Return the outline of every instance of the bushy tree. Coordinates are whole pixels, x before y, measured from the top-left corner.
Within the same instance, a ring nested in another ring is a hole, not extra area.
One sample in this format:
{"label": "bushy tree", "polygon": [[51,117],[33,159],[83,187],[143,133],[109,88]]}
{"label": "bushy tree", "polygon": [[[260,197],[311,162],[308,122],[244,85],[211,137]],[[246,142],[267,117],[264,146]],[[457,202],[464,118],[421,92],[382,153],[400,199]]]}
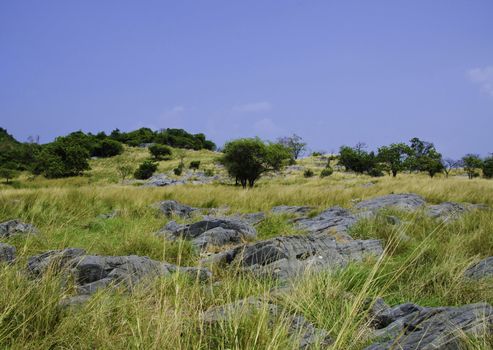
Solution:
{"label": "bushy tree", "polygon": [[303,176],[306,178],[309,178],[314,176],[314,173],[312,169],[307,169],[303,172]]}
{"label": "bushy tree", "polygon": [[54,142],[43,146],[41,152],[37,155],[33,172],[36,174],[42,174],[48,178],[57,178],[80,175],[84,170],[88,170],[90,168],[88,163],[89,153],[86,148],[85,148],[71,138],[59,138]]}
{"label": "bushy tree", "polygon": [[7,184],[13,179],[17,177],[19,174],[20,173],[16,170],[8,168],[0,168],[0,178],[4,178],[5,179]]}
{"label": "bushy tree", "polygon": [[332,167],[329,166],[325,168],[321,171],[320,176],[322,178],[329,176],[333,174],[333,170]]}
{"label": "bushy tree", "polygon": [[290,150],[293,158],[294,160],[298,159],[301,154],[306,150],[306,143],[304,142],[303,141],[301,137],[295,134],[291,135],[293,136],[283,137],[278,139],[278,143],[282,145]]}
{"label": "bushy tree", "polygon": [[367,173],[376,166],[376,158],[373,152],[367,152],[365,149],[365,145],[359,142],[354,148],[346,146],[341,146],[339,154],[339,164],[345,167],[349,171],[353,171],[357,173]]}
{"label": "bushy tree", "polygon": [[[122,153],[124,149],[122,144],[118,141],[107,138],[105,138],[100,141],[96,145],[92,154],[94,156],[106,158],[107,157],[112,157],[118,155]],[[103,137],[99,133],[96,137],[97,138]],[[106,135],[102,134],[106,137]]]}
{"label": "bushy tree", "polygon": [[466,154],[462,159],[463,167],[467,174],[469,179],[471,179],[479,175],[477,171],[482,168],[483,164],[481,158],[476,154]]}
{"label": "bushy tree", "polygon": [[484,177],[489,179],[493,178],[493,153],[492,155],[488,157],[484,160],[482,165],[483,175]]}
{"label": "bushy tree", "polygon": [[137,169],[134,174],[135,179],[143,179],[141,180],[149,179],[154,173],[157,169],[158,165],[154,162],[151,160],[145,160],[145,161],[141,163]]}
{"label": "bushy tree", "polygon": [[414,138],[410,140],[411,155],[406,159],[406,165],[409,170],[414,171],[423,171],[428,173],[432,177],[436,174],[443,171],[442,156],[436,149],[433,143],[425,141],[423,141],[418,138]]}
{"label": "bushy tree", "polygon": [[225,144],[223,151],[223,155],[220,160],[227,170],[230,176],[238,180],[244,188],[248,185],[249,187],[253,187],[255,183],[263,173],[274,170],[279,170],[288,162],[291,157],[291,153],[289,149],[279,144],[274,144],[266,143],[257,138],[245,138],[232,141]]}
{"label": "bushy tree", "polygon": [[463,161],[450,158],[446,158],[442,160],[443,171],[445,172],[446,177],[448,177],[452,169],[454,169],[460,167],[462,164],[462,162]]}
{"label": "bushy tree", "polygon": [[117,171],[122,183],[123,183],[125,179],[131,175],[134,171],[134,167],[128,162],[119,162],[117,166]]}
{"label": "bushy tree", "polygon": [[198,160],[194,161],[191,161],[189,165],[189,168],[194,170],[194,171],[199,169],[200,165],[201,162]]}
{"label": "bushy tree", "polygon": [[170,159],[172,155],[172,149],[169,147],[165,145],[159,144],[154,144],[149,147],[149,151],[154,158],[154,159],[159,160],[163,160]]}
{"label": "bushy tree", "polygon": [[411,148],[403,143],[395,143],[388,146],[383,146],[378,149],[378,161],[384,163],[388,168],[392,174],[393,177],[396,177],[397,173],[405,169],[405,162],[408,157],[412,154]]}

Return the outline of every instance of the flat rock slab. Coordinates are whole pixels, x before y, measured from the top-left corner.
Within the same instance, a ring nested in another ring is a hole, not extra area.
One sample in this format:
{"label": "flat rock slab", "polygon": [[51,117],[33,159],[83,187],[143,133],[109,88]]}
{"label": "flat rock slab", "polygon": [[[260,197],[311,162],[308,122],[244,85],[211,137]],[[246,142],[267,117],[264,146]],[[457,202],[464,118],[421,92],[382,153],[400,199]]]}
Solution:
{"label": "flat rock slab", "polygon": [[306,320],[303,316],[294,315],[286,313],[282,307],[260,298],[249,297],[251,298],[239,300],[235,302],[211,308],[204,312],[202,316],[204,323],[212,325],[223,322],[227,322],[235,317],[250,317],[256,313],[265,312],[269,318],[268,322],[273,324],[277,316],[286,323],[288,328],[289,337],[299,342],[299,349],[307,349],[313,346],[327,347],[333,342],[329,335],[325,330],[317,328],[311,323]]}
{"label": "flat rock slab", "polygon": [[221,253],[216,257],[212,257],[208,261],[227,263],[239,262],[245,271],[250,271],[257,275],[278,278],[282,280],[297,276],[305,272],[314,272],[340,268],[345,266],[352,261],[361,261],[366,255],[380,255],[384,252],[380,240],[352,240],[348,242],[337,242],[335,238],[324,234],[311,234],[309,235],[298,235],[278,237],[241,246]]}
{"label": "flat rock slab", "polygon": [[473,279],[477,279],[488,278],[493,277],[493,257],[489,257],[475,264],[467,269],[464,274],[466,278],[467,277]]}
{"label": "flat rock slab", "polygon": [[357,218],[349,210],[339,207],[334,207],[326,210],[319,214],[319,215],[312,218],[303,218],[295,221],[295,225],[297,229],[311,233],[346,233],[349,228],[357,222]]}
{"label": "flat rock slab", "polygon": [[473,304],[457,307],[423,307],[409,303],[396,306],[391,308],[378,305],[379,310],[373,314],[373,323],[377,328],[375,336],[384,340],[369,346],[364,350],[388,350],[392,349],[413,350],[428,350],[437,349],[450,350],[461,349],[461,342],[464,335],[473,336],[483,336],[493,331],[493,308],[488,304],[483,303]]}
{"label": "flat rock slab", "polygon": [[15,260],[16,252],[16,248],[13,246],[4,243],[0,243],[0,263],[3,262],[11,263]]}
{"label": "flat rock slab", "polygon": [[273,214],[283,214],[299,216],[305,216],[309,214],[314,208],[309,206],[294,206],[280,205],[282,206],[277,206],[272,208],[271,211]]}
{"label": "flat rock slab", "polygon": [[202,280],[209,278],[211,274],[207,269],[188,267],[181,267],[163,262],[156,261],[146,257],[132,255],[128,256],[108,256],[86,255],[84,249],[72,248],[61,250],[55,250],[46,252],[37,256],[31,257],[28,261],[28,271],[35,276],[40,276],[50,271],[54,273],[60,273],[64,274],[66,278],[73,275],[75,281],[77,292],[80,295],[93,293],[99,289],[112,285],[122,285],[130,290],[144,279],[161,276],[165,276],[174,272],[183,272],[194,276]]}
{"label": "flat rock slab", "polygon": [[375,213],[384,208],[394,208],[402,210],[414,211],[422,207],[426,204],[424,199],[420,196],[416,194],[409,193],[407,194],[392,194],[378,197],[362,201],[356,204],[354,208],[361,211],[367,211],[373,213]]}
{"label": "flat rock slab", "polygon": [[444,221],[450,221],[455,220],[459,218],[464,214],[473,210],[480,209],[484,209],[487,207],[484,205],[478,204],[462,203],[448,202],[444,202],[437,205],[433,205],[427,206],[426,210],[426,214],[430,217]]}
{"label": "flat rock slab", "polygon": [[169,178],[167,175],[163,174],[157,174],[155,175],[154,175],[146,181],[143,185],[145,187],[161,187],[168,186],[185,184],[185,181],[173,179]]}
{"label": "flat rock slab", "polygon": [[37,228],[30,224],[21,221],[17,219],[7,221],[0,224],[0,238],[8,238],[12,236],[21,235],[34,234],[38,234]]}
{"label": "flat rock slab", "polygon": [[161,211],[165,216],[170,217],[174,215],[184,218],[189,217],[195,212],[200,209],[185,205],[180,203],[174,200],[167,200],[154,203],[153,206]]}

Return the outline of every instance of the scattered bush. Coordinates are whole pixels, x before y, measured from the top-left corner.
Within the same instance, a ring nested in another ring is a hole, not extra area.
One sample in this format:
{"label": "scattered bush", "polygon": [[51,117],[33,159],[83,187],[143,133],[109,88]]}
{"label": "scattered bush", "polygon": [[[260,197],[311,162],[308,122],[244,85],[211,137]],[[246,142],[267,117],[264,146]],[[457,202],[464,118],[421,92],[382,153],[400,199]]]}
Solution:
{"label": "scattered bush", "polygon": [[368,171],[368,175],[374,177],[380,177],[384,176],[384,175],[383,171],[377,168],[373,168]]}
{"label": "scattered bush", "polygon": [[210,177],[214,176],[214,171],[211,169],[205,169],[204,174],[205,176]]}
{"label": "scattered bush", "polygon": [[95,148],[92,154],[92,156],[102,157],[104,158],[108,157],[112,157],[120,154],[123,153],[123,146],[120,142],[113,140],[109,139],[105,139],[101,141],[100,141]]}
{"label": "scattered bush", "polygon": [[119,163],[117,166],[117,171],[118,173],[122,183],[123,183],[125,179],[131,175],[134,171],[134,167],[129,163],[123,162],[124,163]]}
{"label": "scattered bush", "polygon": [[333,174],[333,169],[331,167],[327,167],[325,168],[321,171],[320,176],[322,178],[329,176]]}
{"label": "scattered bush", "polygon": [[154,144],[149,147],[149,151],[154,158],[154,159],[159,160],[167,160],[171,158],[172,153],[172,149],[168,146],[160,144]]}
{"label": "scattered bush", "polygon": [[481,159],[479,155],[473,154],[466,154],[462,159],[463,165],[466,172],[469,178],[470,179],[474,178],[476,173],[478,169],[482,168],[483,164]]}
{"label": "scattered bush", "polygon": [[314,174],[313,170],[309,169],[306,169],[303,174],[305,178],[309,178],[314,176]]}
{"label": "scattered bush", "polygon": [[173,169],[174,174],[177,176],[181,176],[182,172],[183,172],[183,168],[182,166],[178,166],[178,167]]}
{"label": "scattered bush", "polygon": [[42,174],[48,178],[57,178],[80,175],[84,170],[88,170],[90,168],[88,163],[89,153],[84,147],[69,138],[59,138],[54,142],[43,146],[42,151],[37,155],[33,171],[36,174]]}
{"label": "scattered bush", "polygon": [[136,171],[135,170],[134,177],[137,179],[143,179],[141,180],[149,179],[154,173],[157,169],[158,165],[154,162],[151,160],[145,160],[144,162],[140,164]]}
{"label": "scattered bush", "polygon": [[199,169],[200,165],[201,162],[197,160],[198,161],[191,161],[189,167],[190,169],[197,170]]}

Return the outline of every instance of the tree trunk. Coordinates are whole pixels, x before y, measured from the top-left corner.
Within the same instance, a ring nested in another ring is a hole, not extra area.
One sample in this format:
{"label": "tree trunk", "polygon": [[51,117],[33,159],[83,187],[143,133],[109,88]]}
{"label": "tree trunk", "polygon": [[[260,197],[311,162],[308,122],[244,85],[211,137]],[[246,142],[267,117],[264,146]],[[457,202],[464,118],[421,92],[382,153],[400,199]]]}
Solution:
{"label": "tree trunk", "polygon": [[392,170],[392,176],[395,177],[396,177],[398,171],[396,170]]}

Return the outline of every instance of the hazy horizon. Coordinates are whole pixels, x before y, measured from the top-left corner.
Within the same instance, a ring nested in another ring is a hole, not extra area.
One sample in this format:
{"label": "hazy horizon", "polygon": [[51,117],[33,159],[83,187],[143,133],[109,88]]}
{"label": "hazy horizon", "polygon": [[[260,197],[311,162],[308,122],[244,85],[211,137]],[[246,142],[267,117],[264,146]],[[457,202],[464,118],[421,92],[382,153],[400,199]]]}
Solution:
{"label": "hazy horizon", "polygon": [[493,126],[493,1],[425,1],[412,2],[378,1],[373,2],[341,1],[230,2],[226,1],[194,2],[146,2],[94,1],[79,2],[49,1],[1,2],[0,8],[0,126],[21,141],[38,134],[42,143],[76,130],[88,132],[150,128],[182,128],[194,133],[202,132],[219,146],[229,139],[254,136],[272,140],[295,133],[303,137],[311,150],[335,151],[341,146],[365,142],[371,149],[394,142],[406,142],[414,136],[432,142],[445,157],[459,157],[467,153],[487,154],[493,151],[491,137]]}

